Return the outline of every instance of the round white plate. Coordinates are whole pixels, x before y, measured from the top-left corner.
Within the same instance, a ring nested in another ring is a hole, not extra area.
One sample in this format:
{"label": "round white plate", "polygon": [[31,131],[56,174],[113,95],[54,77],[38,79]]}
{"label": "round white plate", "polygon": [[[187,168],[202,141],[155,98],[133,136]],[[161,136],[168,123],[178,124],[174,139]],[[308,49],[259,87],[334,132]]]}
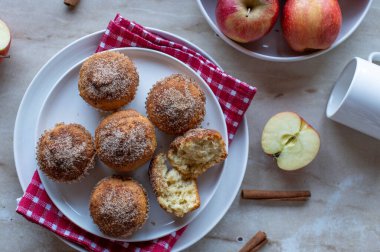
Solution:
{"label": "round white plate", "polygon": [[[215,15],[215,11],[217,0],[197,0],[199,8],[214,32],[228,44],[234,48],[250,56],[261,59],[270,61],[285,62],[297,61],[309,59],[323,54],[331,50],[340,44],[350,36],[356,29],[362,21],[367,13],[373,0],[338,0],[341,7],[343,19],[342,27],[339,36],[330,48],[314,52],[304,53],[299,53],[292,51],[283,38],[280,21],[281,17],[281,12],[278,20],[271,32],[269,33],[261,39],[254,42],[246,43],[238,43],[225,36],[220,30],[217,25]],[[285,1],[286,0],[280,0],[282,7]]]}
{"label": "round white plate", "polygon": [[[60,51],[47,62],[36,75],[29,86],[21,102],[16,119],[14,135],[14,155],[16,168],[21,187],[25,191],[30,182],[37,165],[35,159],[35,153],[34,144],[37,140],[35,134],[31,133],[37,131],[37,121],[39,110],[47,97],[55,82],[71,67],[85,58],[93,54],[96,49],[104,30],[86,36],[75,41],[64,48]],[[180,251],[187,248],[199,240],[209,232],[221,219],[227,211],[235,198],[237,194],[244,176],[248,157],[248,147],[249,143],[247,121],[245,118],[235,136],[234,141],[229,147],[229,154],[228,158],[225,162],[225,168],[220,180],[220,185],[217,189],[214,196],[210,201],[206,208],[188,225],[186,231],[182,235],[173,248],[173,251]],[[176,42],[181,43],[199,52],[217,64],[210,56],[201,49],[190,42],[182,38],[167,32],[151,28],[147,28],[152,32]],[[73,243],[67,241],[59,237],[67,244],[78,250],[84,251],[81,247]]]}
{"label": "round white plate", "polygon": [[[149,217],[145,225],[138,231],[126,239],[120,239],[109,237],[102,233],[93,222],[89,212],[89,199],[94,186],[103,178],[115,173],[101,162],[97,162],[95,169],[89,171],[89,175],[76,183],[67,184],[54,182],[48,178],[39,170],[39,174],[47,192],[54,203],[64,215],[81,228],[93,234],[106,238],[131,242],[151,240],[170,234],[191,222],[207,205],[217,188],[223,169],[223,164],[217,165],[198,178],[198,187],[201,200],[201,207],[182,218],[176,218],[159,207],[151,187],[148,174],[149,162],[135,171],[128,174],[141,183],[147,191],[150,205]],[[157,81],[172,74],[179,73],[186,75],[197,81],[206,94],[206,114],[201,126],[219,131],[227,143],[228,139],[226,126],[223,113],[216,98],[209,87],[195,71],[180,61],[166,54],[148,49],[138,48],[123,48],[112,50],[125,54],[135,63],[139,76],[139,84],[135,99],[122,109],[134,109],[146,116],[145,109],[145,103],[148,92]],[[63,75],[61,79],[56,83],[42,106],[38,121],[36,140],[47,129],[54,127],[58,122],[71,123],[80,123],[94,135],[96,127],[105,116],[109,114],[101,113],[87,104],[78,94],[78,86],[79,72],[83,62],[80,62]],[[156,134],[158,145],[156,152],[166,152],[174,137],[157,130]]]}

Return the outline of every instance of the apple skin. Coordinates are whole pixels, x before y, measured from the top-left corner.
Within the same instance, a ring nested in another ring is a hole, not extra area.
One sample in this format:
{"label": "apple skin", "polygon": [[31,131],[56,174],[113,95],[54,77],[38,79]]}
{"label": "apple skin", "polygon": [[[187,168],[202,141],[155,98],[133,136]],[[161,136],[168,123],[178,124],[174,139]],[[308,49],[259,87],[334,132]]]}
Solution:
{"label": "apple skin", "polygon": [[[11,42],[11,38],[7,47],[0,51],[0,55],[6,57],[4,56],[8,56],[8,53],[10,48]],[[0,63],[5,59],[2,57],[0,57]]]}
{"label": "apple skin", "polygon": [[[0,62],[1,62],[5,59],[2,57],[1,56],[7,56],[11,45],[11,41],[12,39],[11,35],[10,30],[4,21],[0,20],[0,29],[5,29],[9,36],[9,41],[7,45],[7,46],[2,49],[0,49]],[[0,41],[2,39],[4,39],[0,37]]]}
{"label": "apple skin", "polygon": [[[217,23],[220,29],[226,36],[235,41],[243,43],[251,42],[259,39],[268,33],[273,27],[277,20],[279,13],[279,0],[218,0],[215,13]],[[251,9],[248,14],[248,8],[252,8]]]}
{"label": "apple skin", "polygon": [[287,0],[283,10],[283,14],[281,22],[284,36],[288,44],[294,51],[301,52],[316,49],[327,49],[332,45],[338,36],[342,25],[342,15],[338,0]]}

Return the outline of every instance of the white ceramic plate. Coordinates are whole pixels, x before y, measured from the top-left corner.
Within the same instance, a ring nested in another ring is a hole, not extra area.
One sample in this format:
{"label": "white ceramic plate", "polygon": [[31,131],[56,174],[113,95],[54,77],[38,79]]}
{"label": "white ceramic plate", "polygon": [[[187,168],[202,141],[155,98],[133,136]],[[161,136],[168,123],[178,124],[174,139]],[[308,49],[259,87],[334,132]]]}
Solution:
{"label": "white ceramic plate", "polygon": [[[336,47],[349,37],[356,29],[362,21],[367,13],[373,0],[338,0],[342,11],[343,21],[340,33],[337,39],[329,49],[308,53],[299,53],[292,51],[283,38],[280,22],[280,17],[271,32],[258,41],[244,44],[235,42],[224,35],[217,26],[215,15],[215,11],[217,0],[197,0],[199,8],[206,19],[208,23],[218,36],[224,40],[228,44],[234,48],[250,56],[261,59],[271,61],[284,62],[297,61],[309,59],[325,53]],[[286,0],[280,0],[282,7]]]}
{"label": "white ceramic plate", "polygon": [[[75,41],[60,51],[47,62],[36,75],[30,84],[21,102],[16,119],[14,135],[14,155],[16,168],[21,187],[25,191],[28,186],[37,166],[35,160],[35,153],[34,144],[37,140],[35,134],[30,134],[37,131],[37,120],[39,111],[54,83],[70,68],[74,65],[92,54],[96,49],[104,30],[86,36]],[[180,251],[187,248],[199,240],[209,232],[221,219],[227,211],[235,198],[237,194],[244,176],[248,157],[248,147],[249,143],[247,121],[245,118],[235,136],[234,141],[229,147],[229,156],[225,163],[225,168],[220,180],[220,185],[217,189],[214,196],[210,201],[206,208],[188,225],[186,231],[177,242],[173,248],[173,251]],[[201,49],[190,42],[182,38],[167,32],[151,28],[148,28],[150,31],[168,39],[184,44],[188,47],[196,50],[217,64],[210,56]],[[85,251],[79,246],[73,243],[67,241],[59,237],[67,244],[78,250]]]}
{"label": "white ceramic plate", "polygon": [[[54,182],[48,178],[39,170],[42,182],[48,194],[54,203],[63,214],[77,225],[87,231],[101,237],[132,242],[151,240],[164,236],[181,228],[189,223],[204,209],[216,190],[223,170],[223,164],[217,165],[198,178],[198,187],[201,200],[201,207],[182,218],[176,218],[159,207],[150,184],[148,174],[149,162],[129,175],[141,183],[148,193],[150,208],[149,218],[142,228],[131,236],[125,239],[117,239],[104,235],[93,222],[88,209],[90,195],[96,183],[105,177],[115,173],[100,162],[97,162],[95,169],[91,170],[88,176],[77,183],[66,184]],[[123,109],[132,108],[146,116],[145,109],[145,103],[148,92],[157,81],[175,73],[180,73],[188,76],[196,80],[204,91],[206,96],[206,112],[202,127],[220,131],[226,143],[228,139],[226,126],[223,113],[216,98],[209,87],[197,73],[180,61],[166,54],[148,49],[138,48],[113,49],[126,55],[135,63],[140,78],[139,86],[134,100]],[[72,123],[73,122],[80,123],[94,135],[95,130],[99,123],[106,115],[91,107],[79,96],[77,85],[82,61],[68,71],[63,76],[55,85],[42,106],[41,112],[38,121],[36,140],[47,129],[52,128],[58,122]],[[158,146],[156,152],[166,152],[174,137],[157,130],[156,131]]]}

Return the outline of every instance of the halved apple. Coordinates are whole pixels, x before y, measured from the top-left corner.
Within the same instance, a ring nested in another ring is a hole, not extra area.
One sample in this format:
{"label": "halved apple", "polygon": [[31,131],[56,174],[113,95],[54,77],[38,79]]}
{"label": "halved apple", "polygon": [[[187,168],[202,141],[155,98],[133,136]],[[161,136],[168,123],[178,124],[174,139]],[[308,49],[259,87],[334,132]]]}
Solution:
{"label": "halved apple", "polygon": [[274,157],[277,161],[278,167],[284,170],[296,170],[305,167],[315,158],[319,151],[320,145],[320,137],[316,130],[309,125],[304,119],[294,112],[283,112],[275,115],[267,122],[263,130],[261,143],[264,152]]}
{"label": "halved apple", "polygon": [[5,58],[9,57],[8,54],[11,42],[11,36],[10,31],[7,25],[1,19],[0,21],[0,62]]}

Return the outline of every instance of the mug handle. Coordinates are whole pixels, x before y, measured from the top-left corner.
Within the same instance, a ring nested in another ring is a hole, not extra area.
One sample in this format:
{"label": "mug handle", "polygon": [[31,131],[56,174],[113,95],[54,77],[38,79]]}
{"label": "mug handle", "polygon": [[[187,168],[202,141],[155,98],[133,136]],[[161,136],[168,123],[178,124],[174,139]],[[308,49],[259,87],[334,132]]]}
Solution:
{"label": "mug handle", "polygon": [[380,61],[380,52],[374,52],[370,54],[368,59],[372,64],[373,62],[374,61]]}

